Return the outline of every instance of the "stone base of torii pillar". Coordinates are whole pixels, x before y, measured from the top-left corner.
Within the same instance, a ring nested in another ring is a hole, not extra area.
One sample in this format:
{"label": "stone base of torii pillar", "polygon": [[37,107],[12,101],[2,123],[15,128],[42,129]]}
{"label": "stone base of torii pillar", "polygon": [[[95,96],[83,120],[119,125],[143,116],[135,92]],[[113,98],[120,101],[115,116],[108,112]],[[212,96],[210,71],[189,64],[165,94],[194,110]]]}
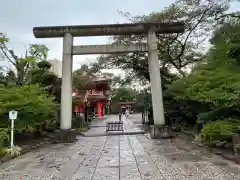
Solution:
{"label": "stone base of torii pillar", "polygon": [[77,137],[76,139],[77,134],[76,130],[72,129],[70,130],[57,130],[54,135],[54,143],[73,143],[77,141]]}
{"label": "stone base of torii pillar", "polygon": [[154,125],[150,126],[150,137],[153,139],[159,139],[170,138],[174,136],[174,134],[171,127],[166,125]]}

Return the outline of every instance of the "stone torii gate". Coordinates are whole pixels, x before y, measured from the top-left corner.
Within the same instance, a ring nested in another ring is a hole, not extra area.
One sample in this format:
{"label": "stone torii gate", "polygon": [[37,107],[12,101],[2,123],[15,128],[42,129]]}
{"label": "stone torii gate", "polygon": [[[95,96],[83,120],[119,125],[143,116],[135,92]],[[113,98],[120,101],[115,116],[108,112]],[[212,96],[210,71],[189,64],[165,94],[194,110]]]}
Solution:
{"label": "stone torii gate", "polygon": [[[84,25],[74,26],[62,26],[40,27],[34,27],[33,31],[35,38],[58,38],[63,37],[62,81],[61,98],[61,115],[60,128],[64,131],[68,131],[71,129],[72,117],[72,55],[95,54],[106,54],[128,52],[148,52],[148,61],[151,84],[152,100],[154,121],[154,125],[151,132],[152,137],[161,136],[162,128],[165,124],[163,104],[161,82],[158,55],[157,42],[156,33],[180,33],[184,31],[184,22],[173,22],[171,23],[149,23],[127,24]],[[73,46],[73,37],[94,36],[111,36],[114,35],[146,35],[148,40],[146,44],[130,44],[126,45],[122,44],[98,45],[93,45]]]}

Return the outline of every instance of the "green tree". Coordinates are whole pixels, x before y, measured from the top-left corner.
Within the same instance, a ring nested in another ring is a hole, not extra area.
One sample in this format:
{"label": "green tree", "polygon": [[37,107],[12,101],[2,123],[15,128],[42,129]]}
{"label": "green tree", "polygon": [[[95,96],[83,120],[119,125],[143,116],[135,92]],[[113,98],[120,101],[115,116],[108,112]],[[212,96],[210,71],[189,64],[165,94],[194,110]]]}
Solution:
{"label": "green tree", "polygon": [[29,71],[29,76],[31,76],[31,80],[30,82],[34,84],[38,83],[44,85],[52,85],[56,83],[57,75],[50,71],[51,66],[52,66],[50,62],[44,60],[37,63],[37,67],[34,68]]}
{"label": "green tree", "polygon": [[143,112],[144,109],[151,110],[152,106],[152,101],[151,97],[150,88],[145,88],[147,89],[144,89],[138,92],[136,96],[136,101],[134,105],[134,107],[135,111],[142,112]]}
{"label": "green tree", "polygon": [[92,87],[94,87],[94,84],[92,80],[92,74],[88,71],[87,67],[86,69],[78,69],[73,72],[73,87],[77,89],[78,90],[82,90],[84,91]]}
{"label": "green tree", "polygon": [[57,102],[60,102],[61,96],[61,81],[57,76],[56,74],[50,71],[51,66],[52,66],[50,62],[43,60],[44,61],[40,61],[37,63],[37,67],[33,68],[30,70],[29,71],[28,76],[30,80],[30,83],[35,84],[39,84],[50,94],[55,96]]}
{"label": "green tree", "polygon": [[[178,76],[186,76],[187,72],[186,70],[190,68],[195,64],[204,58],[201,50],[206,39],[210,36],[213,30],[231,16],[233,18],[238,13],[227,13],[230,1],[221,0],[219,1],[212,0],[208,1],[202,0],[193,1],[187,0],[178,0],[171,5],[160,12],[155,12],[148,15],[133,17],[131,17],[129,13],[122,14],[131,22],[160,22],[179,21],[183,20],[186,25],[185,33],[173,34],[164,34],[158,35],[159,60],[161,60],[161,66],[159,67],[161,71],[163,85],[171,83],[173,78],[176,77],[169,71],[174,69]],[[129,79],[136,79],[136,78],[145,84],[150,81],[148,66],[147,54],[138,52],[139,53],[132,53],[118,54],[106,56],[101,56],[98,60],[100,66],[111,68],[120,68],[128,73],[125,73],[132,78]],[[128,44],[131,43],[146,43],[146,36],[138,36],[132,35],[130,36],[118,36],[114,37],[114,43]]]}
{"label": "green tree", "polygon": [[47,54],[49,50],[45,45],[35,44],[33,44],[29,45],[25,52],[26,53],[22,56],[17,56],[14,52],[14,51],[9,48],[8,45],[9,39],[2,33],[0,33],[0,50],[5,60],[9,61],[15,68],[16,74],[16,81],[15,83],[19,85],[24,84],[27,78],[26,76],[30,68],[35,66],[37,61],[46,60],[47,58]]}
{"label": "green tree", "polygon": [[136,98],[136,94],[135,90],[132,89],[127,87],[122,87],[114,89],[113,88],[111,100],[114,102],[128,102],[132,101]]}
{"label": "green tree", "polygon": [[239,80],[240,76],[239,72],[240,68],[238,61],[229,57],[229,50],[235,45],[236,39],[235,37],[240,37],[239,31],[236,30],[236,24],[226,23],[215,31],[213,38],[211,39],[212,47],[207,54],[203,62],[198,64],[192,71],[191,74],[184,78],[178,80],[168,87],[168,89],[165,93],[165,96],[169,96],[174,98],[176,100],[188,100],[196,102],[203,104],[208,107],[201,113],[197,115],[200,119],[206,122],[220,119],[233,118],[240,118],[240,107],[239,100],[240,85]]}
{"label": "green tree", "polygon": [[0,88],[0,118],[1,116],[0,125],[1,128],[8,128],[9,121],[8,118],[8,113],[10,110],[14,110],[18,111],[18,119],[15,124],[16,130],[17,133],[28,132],[35,132],[40,126],[49,121],[51,122],[55,121],[56,113],[56,106],[53,102],[53,97],[51,97],[42,89],[38,85],[34,85],[28,86],[19,86]]}

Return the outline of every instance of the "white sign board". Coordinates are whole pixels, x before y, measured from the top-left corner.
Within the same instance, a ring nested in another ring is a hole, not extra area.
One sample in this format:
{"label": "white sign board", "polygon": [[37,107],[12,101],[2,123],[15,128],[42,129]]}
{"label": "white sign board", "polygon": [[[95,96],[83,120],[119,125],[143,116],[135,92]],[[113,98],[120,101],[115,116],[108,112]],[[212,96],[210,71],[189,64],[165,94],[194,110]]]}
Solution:
{"label": "white sign board", "polygon": [[14,111],[9,111],[9,119],[14,120],[18,119],[17,118],[17,116],[18,112],[13,110]]}

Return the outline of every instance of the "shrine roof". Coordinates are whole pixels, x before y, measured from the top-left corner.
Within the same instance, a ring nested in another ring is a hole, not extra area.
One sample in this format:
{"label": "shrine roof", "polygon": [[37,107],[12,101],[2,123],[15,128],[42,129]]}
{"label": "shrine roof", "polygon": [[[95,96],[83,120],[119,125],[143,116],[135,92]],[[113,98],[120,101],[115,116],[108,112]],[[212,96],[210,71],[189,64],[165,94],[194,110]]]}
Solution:
{"label": "shrine roof", "polygon": [[[103,95],[95,94],[89,94],[87,100],[87,101],[102,100],[107,100],[107,97]],[[73,100],[76,100],[83,101],[85,96],[84,94],[77,94],[73,96],[72,95]]]}

